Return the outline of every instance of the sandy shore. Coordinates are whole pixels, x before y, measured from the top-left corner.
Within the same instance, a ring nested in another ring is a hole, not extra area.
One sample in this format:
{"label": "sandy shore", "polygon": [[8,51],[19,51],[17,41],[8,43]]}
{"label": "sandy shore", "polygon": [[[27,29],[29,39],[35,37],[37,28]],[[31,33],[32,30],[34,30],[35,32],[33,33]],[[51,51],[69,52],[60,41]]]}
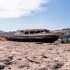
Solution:
{"label": "sandy shore", "polygon": [[0,70],[70,70],[70,44],[58,44],[58,45],[43,43],[29,43],[25,42],[27,43],[23,42],[12,42],[6,41],[4,42],[0,42]]}

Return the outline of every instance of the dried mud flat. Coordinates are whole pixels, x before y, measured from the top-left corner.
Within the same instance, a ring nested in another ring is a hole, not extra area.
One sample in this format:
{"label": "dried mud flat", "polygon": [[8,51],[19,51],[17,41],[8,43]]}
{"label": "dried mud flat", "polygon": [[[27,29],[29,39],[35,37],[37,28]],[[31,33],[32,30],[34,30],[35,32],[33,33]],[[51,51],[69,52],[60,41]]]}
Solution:
{"label": "dried mud flat", "polygon": [[70,44],[58,44],[58,45],[43,43],[29,43],[25,42],[27,43],[23,42],[12,42],[6,41],[4,42],[0,42],[0,70],[70,70]]}

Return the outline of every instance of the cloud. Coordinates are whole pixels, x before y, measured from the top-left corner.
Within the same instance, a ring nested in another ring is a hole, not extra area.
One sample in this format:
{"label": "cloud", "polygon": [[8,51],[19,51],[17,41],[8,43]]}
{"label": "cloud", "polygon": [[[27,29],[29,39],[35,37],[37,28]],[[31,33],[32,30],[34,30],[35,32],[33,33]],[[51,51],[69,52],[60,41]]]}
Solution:
{"label": "cloud", "polygon": [[51,0],[0,0],[0,18],[14,18],[21,17],[22,16],[31,14],[31,12],[36,12],[41,11],[42,7],[41,5],[45,3],[47,3]]}

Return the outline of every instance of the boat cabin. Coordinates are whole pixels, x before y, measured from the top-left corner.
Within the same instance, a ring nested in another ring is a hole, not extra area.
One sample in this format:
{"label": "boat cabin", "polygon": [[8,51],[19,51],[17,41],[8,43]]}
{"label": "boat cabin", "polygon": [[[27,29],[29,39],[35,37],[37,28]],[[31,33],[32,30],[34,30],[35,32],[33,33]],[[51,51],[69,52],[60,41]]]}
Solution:
{"label": "boat cabin", "polygon": [[14,34],[17,35],[23,35],[36,34],[40,34],[49,33],[49,30],[43,29],[28,29],[24,30],[19,30]]}

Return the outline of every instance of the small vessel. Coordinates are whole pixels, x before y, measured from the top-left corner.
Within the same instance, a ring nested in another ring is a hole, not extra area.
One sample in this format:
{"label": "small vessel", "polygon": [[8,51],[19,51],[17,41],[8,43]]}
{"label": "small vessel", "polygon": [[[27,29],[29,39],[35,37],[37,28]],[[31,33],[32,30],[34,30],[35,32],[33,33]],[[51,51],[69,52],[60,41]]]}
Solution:
{"label": "small vessel", "polygon": [[48,30],[44,29],[26,29],[24,30],[18,30],[15,34],[7,36],[5,36],[6,39],[10,41],[14,41],[25,42],[53,42],[58,39],[58,35],[59,36],[57,33],[53,33]]}

